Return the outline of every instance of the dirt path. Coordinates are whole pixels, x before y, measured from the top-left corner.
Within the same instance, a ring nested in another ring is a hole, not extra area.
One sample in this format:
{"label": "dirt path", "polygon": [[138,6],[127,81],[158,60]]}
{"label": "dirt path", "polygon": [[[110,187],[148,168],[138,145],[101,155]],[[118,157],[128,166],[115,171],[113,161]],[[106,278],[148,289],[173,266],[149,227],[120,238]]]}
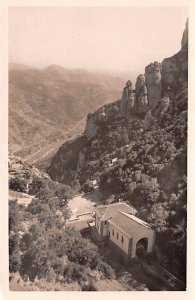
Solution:
{"label": "dirt path", "polygon": [[100,194],[99,189],[97,188],[91,193],[85,194],[81,194],[76,196],[72,199],[69,201],[68,206],[70,209],[72,213],[71,214],[71,219],[73,219],[77,217],[78,215],[87,213],[92,211],[94,206],[97,204],[101,204],[99,202],[101,197]]}
{"label": "dirt path", "polygon": [[[50,155],[54,152],[58,150],[58,148],[68,139],[65,137],[56,142],[46,146],[40,149],[29,157],[29,156],[24,159],[24,161],[28,163],[33,164]],[[87,118],[85,118],[80,121],[72,128],[65,132],[66,135],[73,135],[78,133],[81,131],[82,133],[82,128],[80,131],[79,129],[81,125],[84,129],[84,123],[86,119]]]}
{"label": "dirt path", "polygon": [[38,161],[45,157],[51,152],[56,150],[57,152],[57,150],[63,143],[66,139],[65,136],[63,139],[53,144],[50,144],[50,145],[43,148],[42,148],[29,157],[27,157],[24,161],[30,164],[33,164]]}

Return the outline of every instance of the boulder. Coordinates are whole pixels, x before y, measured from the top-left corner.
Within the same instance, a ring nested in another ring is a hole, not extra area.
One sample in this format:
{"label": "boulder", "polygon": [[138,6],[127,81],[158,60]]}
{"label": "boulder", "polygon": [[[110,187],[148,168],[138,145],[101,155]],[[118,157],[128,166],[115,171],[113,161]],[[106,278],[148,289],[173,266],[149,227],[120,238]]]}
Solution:
{"label": "boulder", "polygon": [[145,76],[142,74],[140,74],[137,78],[135,88],[136,93],[135,108],[135,112],[142,114],[142,113],[146,113],[149,107],[148,104],[147,89],[145,81]]}
{"label": "boulder", "polygon": [[132,87],[132,84],[130,80],[128,80],[125,87],[124,87],[121,100],[120,103],[120,108],[121,114],[128,116],[129,112],[131,112],[133,110],[134,104],[134,95]]}
{"label": "boulder", "polygon": [[145,76],[147,91],[148,95],[148,99],[149,107],[152,108],[153,108],[161,97],[162,93],[161,74],[161,63],[155,62],[145,67]]}
{"label": "boulder", "polygon": [[85,134],[86,137],[90,139],[95,137],[97,134],[98,129],[97,120],[97,116],[93,114],[89,114],[87,117],[87,120],[84,134]]}

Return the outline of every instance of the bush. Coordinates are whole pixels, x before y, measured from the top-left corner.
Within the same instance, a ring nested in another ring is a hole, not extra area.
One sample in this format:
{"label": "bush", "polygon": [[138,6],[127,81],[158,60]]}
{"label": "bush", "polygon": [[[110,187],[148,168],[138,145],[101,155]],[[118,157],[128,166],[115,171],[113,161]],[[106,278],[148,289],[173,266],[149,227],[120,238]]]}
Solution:
{"label": "bush", "polygon": [[17,227],[19,223],[19,215],[20,215],[19,211],[19,207],[17,201],[18,200],[11,200],[9,203],[9,232],[12,231],[18,231],[17,228]]}
{"label": "bush", "polygon": [[86,284],[82,286],[81,290],[84,291],[97,291],[97,290],[93,282],[91,281],[90,280],[89,284]]}
{"label": "bush", "polygon": [[21,263],[20,246],[20,239],[18,234],[11,234],[10,232],[9,241],[9,271],[11,272],[15,272],[19,271]]}
{"label": "bush", "polygon": [[77,239],[73,242],[69,255],[68,253],[68,258],[69,260],[79,264],[82,265],[92,266],[95,263],[96,266],[96,261],[98,256],[96,247],[94,245],[87,241],[80,238],[81,239]]}
{"label": "bush", "polygon": [[93,182],[89,180],[85,181],[87,182],[82,186],[82,188],[85,193],[90,192],[94,190]]}
{"label": "bush", "polygon": [[110,265],[109,265],[105,262],[101,260],[100,259],[97,265],[96,269],[101,272],[104,277],[110,279],[114,278],[115,274],[114,271]]}
{"label": "bush", "polygon": [[32,181],[32,182],[29,186],[29,194],[34,195],[35,195],[42,189],[46,188],[47,186],[47,182],[45,178],[40,178],[36,176],[35,176]]}
{"label": "bush", "polygon": [[26,181],[17,176],[14,178],[10,178],[9,183],[9,189],[19,192],[25,192],[27,187]]}
{"label": "bush", "polygon": [[85,268],[82,266],[73,262],[69,262],[65,267],[64,273],[64,277],[67,282],[76,281],[80,282],[89,280],[88,279],[88,276]]}
{"label": "bush", "polygon": [[9,255],[9,272],[16,272],[20,270],[21,262],[21,257],[19,251],[15,251]]}

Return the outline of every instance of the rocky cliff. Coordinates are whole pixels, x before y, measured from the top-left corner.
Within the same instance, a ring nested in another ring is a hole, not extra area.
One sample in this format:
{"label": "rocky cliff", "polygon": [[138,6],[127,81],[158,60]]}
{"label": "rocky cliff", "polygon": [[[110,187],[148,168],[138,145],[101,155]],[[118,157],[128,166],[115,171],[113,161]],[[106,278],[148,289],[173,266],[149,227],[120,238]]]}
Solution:
{"label": "rocky cliff", "polygon": [[104,203],[110,199],[117,201],[123,200],[135,206],[140,218],[150,223],[156,231],[156,248],[160,248],[166,258],[164,265],[184,281],[186,277],[186,235],[187,179],[186,161],[187,157],[187,121],[188,83],[188,45],[187,40],[188,32],[187,25],[183,35],[181,51],[171,57],[164,59],[162,63],[153,62],[145,68],[145,73],[138,76],[134,90],[130,79],[122,90],[121,100],[103,106],[88,116],[85,129],[83,135],[71,141],[64,143],[52,160],[48,172],[52,179],[78,186],[78,181],[83,188],[88,180],[95,181],[102,196],[100,200]]}
{"label": "rocky cliff", "polygon": [[77,165],[79,158],[80,151],[84,148],[87,143],[87,139],[85,135],[83,134],[69,140],[62,145],[59,149],[57,155],[53,157],[52,162],[49,167],[47,171],[50,175],[51,173],[51,178],[56,180],[56,181],[68,184],[72,183],[76,175],[77,167]]}
{"label": "rocky cliff", "polygon": [[135,88],[136,88],[135,111],[139,114],[145,114],[148,109],[149,104],[148,103],[148,91],[146,85],[145,79],[145,75],[144,74],[140,74],[137,78]]}
{"label": "rocky cliff", "polygon": [[73,178],[79,180],[81,184],[86,180],[98,177],[102,172],[102,168],[104,169],[110,165],[116,165],[111,161],[115,159],[123,147],[127,147],[129,152],[133,144],[136,144],[139,138],[141,138],[146,130],[153,131],[162,119],[168,116],[174,120],[175,113],[180,120],[187,109],[188,58],[188,48],[187,44],[188,28],[187,24],[183,35],[182,42],[182,47],[180,51],[172,57],[164,59],[162,63],[156,62],[150,63],[145,69],[145,74],[140,74],[137,78],[134,90],[130,79],[126,84],[122,92],[121,99],[105,105],[101,107],[93,113],[88,115],[84,134],[70,142],[66,142],[59,150],[52,160],[48,172],[50,177],[63,183],[70,183]]}

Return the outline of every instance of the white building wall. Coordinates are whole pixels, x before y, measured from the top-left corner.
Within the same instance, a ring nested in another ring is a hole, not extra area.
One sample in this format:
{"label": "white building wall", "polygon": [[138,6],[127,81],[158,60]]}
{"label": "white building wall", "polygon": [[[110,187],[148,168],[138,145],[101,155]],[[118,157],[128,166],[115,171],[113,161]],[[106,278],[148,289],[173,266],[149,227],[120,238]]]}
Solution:
{"label": "white building wall", "polygon": [[102,221],[103,233],[103,237],[109,236],[108,235],[108,222],[105,223],[105,221]]}
{"label": "white building wall", "polygon": [[[110,234],[110,240],[120,248],[127,254],[128,254],[129,244],[129,238],[127,237],[119,230],[111,224],[109,222],[109,227],[108,227]],[[121,239],[123,235],[123,244],[121,240]],[[117,232],[119,236],[117,240]],[[113,234],[113,229],[114,231],[114,237]]]}

